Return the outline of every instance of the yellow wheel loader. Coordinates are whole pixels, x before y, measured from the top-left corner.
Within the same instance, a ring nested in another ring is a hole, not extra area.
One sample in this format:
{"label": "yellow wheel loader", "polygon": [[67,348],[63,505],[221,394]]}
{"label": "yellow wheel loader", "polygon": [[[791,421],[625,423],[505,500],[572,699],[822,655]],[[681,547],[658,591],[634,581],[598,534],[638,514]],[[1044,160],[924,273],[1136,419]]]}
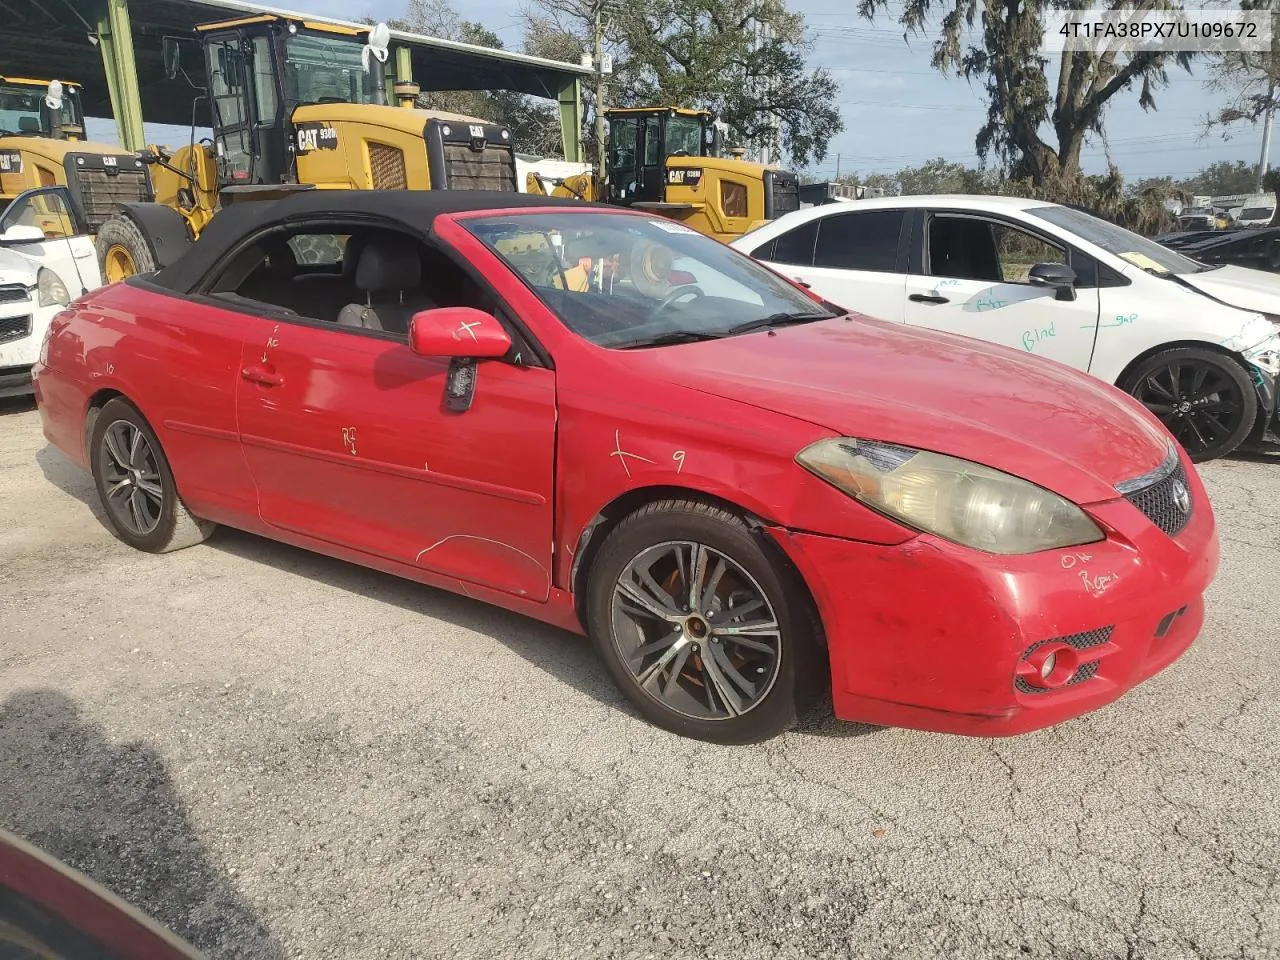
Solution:
{"label": "yellow wheel loader", "polygon": [[606,176],[603,180],[594,172],[561,179],[546,178],[531,172],[526,179],[526,191],[648,209],[726,242],[772,219],[800,208],[798,176],[779,168],[721,156],[721,137],[712,112],[670,107],[612,108],[604,112],[608,128]]}
{"label": "yellow wheel loader", "polygon": [[[152,200],[153,196],[148,170],[138,155],[112,145],[86,141],[80,88],[75,83],[0,76],[0,213],[18,194],[33,188],[66,186],[79,218],[95,234],[122,203]],[[70,225],[56,223],[61,215],[52,210],[36,212],[49,215],[45,230],[49,236],[64,236]]]}
{"label": "yellow wheel loader", "polygon": [[208,87],[198,87],[192,114],[205,103],[213,137],[192,142],[171,153],[153,145],[144,154],[154,186],[154,202],[123,204],[119,215],[105,223],[96,240],[99,260],[108,283],[164,266],[184,252],[224,204],[276,197],[297,189],[475,189],[517,192],[514,146],[509,129],[477,118],[413,108],[418,88],[413,82],[394,85],[398,105],[387,104],[385,70],[388,31],[385,25],[357,29],[265,13],[197,26],[195,38],[163,38],[166,76],[183,76],[182,45],[196,45],[203,60]]}

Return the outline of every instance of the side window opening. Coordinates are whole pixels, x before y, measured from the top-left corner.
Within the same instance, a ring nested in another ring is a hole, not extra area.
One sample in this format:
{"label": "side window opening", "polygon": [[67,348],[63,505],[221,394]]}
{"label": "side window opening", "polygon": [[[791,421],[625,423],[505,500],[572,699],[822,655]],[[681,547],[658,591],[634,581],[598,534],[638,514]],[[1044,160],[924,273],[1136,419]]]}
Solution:
{"label": "side window opening", "polygon": [[395,230],[379,228],[337,229],[270,232],[236,256],[210,288],[211,295],[249,305],[261,305],[308,319],[407,338],[409,322],[415,312],[436,307],[467,306],[496,314],[500,306],[494,296],[439,249]]}
{"label": "side window opening", "polygon": [[965,217],[934,216],[930,219],[928,230],[929,276],[976,280],[994,283],[1027,284],[1030,267],[1038,263],[1068,263],[1066,250],[1025,231],[1004,223]]}
{"label": "side window opening", "polygon": [[1065,249],[1051,244],[1036,236],[1003,223],[992,223],[991,228],[998,254],[1002,278],[1005,283],[1027,284],[1030,267],[1040,263],[1068,263]]}
{"label": "side window opening", "polygon": [[875,210],[862,212],[837,214],[820,219],[812,265],[818,267],[875,272],[899,272],[897,266],[899,240],[905,215],[904,210]]}
{"label": "side window opening", "polygon": [[773,252],[772,260],[778,263],[802,266],[812,266],[816,239],[818,231],[818,220],[811,220],[778,237]]}

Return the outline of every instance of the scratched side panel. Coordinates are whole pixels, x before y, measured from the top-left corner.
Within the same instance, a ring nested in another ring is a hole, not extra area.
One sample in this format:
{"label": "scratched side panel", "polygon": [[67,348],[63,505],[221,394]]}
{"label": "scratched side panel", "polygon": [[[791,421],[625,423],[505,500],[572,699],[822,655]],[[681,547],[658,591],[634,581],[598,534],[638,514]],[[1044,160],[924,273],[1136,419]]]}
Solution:
{"label": "scratched side panel", "polygon": [[255,317],[202,304],[150,294],[135,306],[136,326],[152,332],[162,350],[162,360],[147,372],[143,411],[159,435],[185,501],[197,515],[221,522],[240,524],[256,520],[256,496],[239,443],[236,424],[235,397],[239,377],[241,346],[247,331],[258,321]]}
{"label": "scratched side panel", "polygon": [[416,356],[405,344],[361,335],[345,329],[265,324],[246,344],[245,365],[262,364],[283,379],[277,386],[243,382],[240,391],[240,421],[244,446],[258,488],[261,517],[275,527],[531,599],[546,600],[550,593],[552,465],[555,424],[555,373],[489,361],[478,364],[473,405],[461,413],[444,409],[447,360]]}
{"label": "scratched side panel", "polygon": [[560,377],[559,469],[557,478],[558,532],[557,585],[568,588],[572,556],[585,527],[604,506],[628,491],[646,487],[671,486],[718,497],[780,525],[888,545],[910,539],[914,534],[860,505],[798,466],[793,459],[800,448],[832,433],[815,425],[683,387],[655,383],[628,372],[626,362],[584,366],[567,358],[557,366]]}

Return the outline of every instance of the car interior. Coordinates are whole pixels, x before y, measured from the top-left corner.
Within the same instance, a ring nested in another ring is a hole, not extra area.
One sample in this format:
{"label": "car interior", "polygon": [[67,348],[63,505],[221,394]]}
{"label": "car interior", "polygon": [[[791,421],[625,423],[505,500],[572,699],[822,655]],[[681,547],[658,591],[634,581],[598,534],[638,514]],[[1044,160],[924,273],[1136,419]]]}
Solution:
{"label": "car interior", "polygon": [[1026,283],[1029,266],[1039,262],[1067,263],[1066,252],[1021,231],[975,218],[937,216],[930,218],[928,228],[929,276],[974,280],[993,283]]}
{"label": "car interior", "polygon": [[437,307],[468,306],[494,313],[497,308],[496,299],[443,252],[415,238],[386,228],[360,227],[331,232],[281,230],[265,236],[237,256],[208,291],[221,299],[269,305],[296,315],[341,326],[406,336],[413,313]]}

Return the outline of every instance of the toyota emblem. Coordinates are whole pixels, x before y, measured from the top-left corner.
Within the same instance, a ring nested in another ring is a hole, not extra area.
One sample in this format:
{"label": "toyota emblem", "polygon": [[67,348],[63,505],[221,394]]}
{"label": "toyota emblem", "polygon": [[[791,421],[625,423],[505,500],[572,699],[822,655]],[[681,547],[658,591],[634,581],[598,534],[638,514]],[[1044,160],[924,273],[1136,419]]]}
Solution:
{"label": "toyota emblem", "polygon": [[1172,486],[1172,498],[1175,505],[1181,514],[1185,515],[1190,513],[1191,507],[1191,500],[1189,491],[1186,485],[1180,481],[1176,481]]}

